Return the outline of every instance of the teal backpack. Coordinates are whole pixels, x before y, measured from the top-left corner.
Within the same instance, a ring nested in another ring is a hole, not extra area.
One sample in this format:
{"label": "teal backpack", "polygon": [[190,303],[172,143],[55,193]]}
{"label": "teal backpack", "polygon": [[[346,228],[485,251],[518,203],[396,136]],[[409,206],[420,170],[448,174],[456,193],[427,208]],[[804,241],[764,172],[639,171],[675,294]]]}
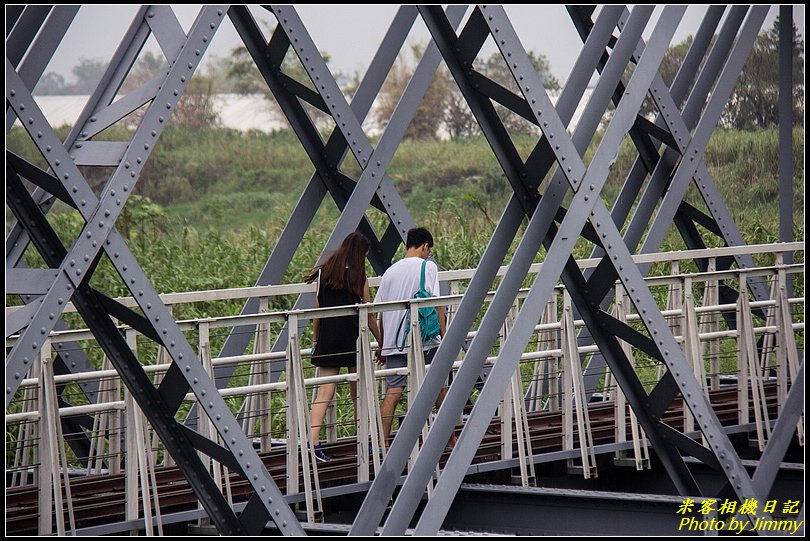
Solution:
{"label": "teal backpack", "polygon": [[[440,326],[438,313],[435,307],[428,307],[418,309],[419,324],[422,343],[427,344],[440,334]],[[398,327],[396,338],[396,344],[399,351],[404,350],[408,334],[411,329],[409,311],[406,311]],[[429,298],[432,296],[425,288],[425,272],[427,260],[424,260],[421,268],[420,287],[418,291],[414,294],[413,299],[419,299]],[[400,334],[403,328],[404,325],[404,333],[400,340]]]}

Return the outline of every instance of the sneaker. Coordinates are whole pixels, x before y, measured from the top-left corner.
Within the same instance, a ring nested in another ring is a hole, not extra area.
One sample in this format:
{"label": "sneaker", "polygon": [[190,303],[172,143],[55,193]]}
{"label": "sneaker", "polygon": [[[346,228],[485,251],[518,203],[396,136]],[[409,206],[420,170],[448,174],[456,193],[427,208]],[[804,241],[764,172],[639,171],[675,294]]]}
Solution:
{"label": "sneaker", "polygon": [[331,457],[326,454],[323,450],[320,444],[314,446],[314,455],[317,461],[322,462],[327,462],[331,461]]}

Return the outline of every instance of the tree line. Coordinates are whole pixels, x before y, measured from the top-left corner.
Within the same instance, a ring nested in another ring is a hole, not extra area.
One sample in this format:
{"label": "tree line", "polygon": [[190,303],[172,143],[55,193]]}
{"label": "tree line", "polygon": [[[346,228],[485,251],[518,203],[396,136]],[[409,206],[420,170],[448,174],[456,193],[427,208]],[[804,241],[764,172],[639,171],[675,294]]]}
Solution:
{"label": "tree line", "polygon": [[[215,105],[215,96],[222,93],[259,94],[265,97],[266,106],[277,120],[286,121],[245,46],[233,48],[230,57],[211,59],[204,71],[195,75],[174,114],[174,122],[189,127],[216,127],[220,122]],[[721,118],[721,126],[736,129],[760,129],[778,124],[779,69],[778,54],[779,18],[770,28],[759,35]],[[414,139],[458,138],[479,134],[480,129],[447,68],[442,63],[404,136]],[[420,44],[402,53],[388,75],[372,112],[375,127],[384,130],[426,47]],[[69,83],[60,75],[53,72],[45,73],[35,89],[36,94],[64,95],[92,93],[106,68],[104,60],[82,58],[72,71],[76,82]],[[793,24],[793,120],[795,124],[804,124],[804,41]],[[167,71],[168,63],[161,55],[146,51],[140,56],[120,91],[123,95]],[[479,74],[519,95],[519,91],[500,53],[496,52],[484,59],[477,59],[474,68]],[[664,81],[671,85],[692,42],[691,37],[669,48],[660,69]],[[510,134],[539,134],[538,128],[508,109],[496,104],[496,109]],[[561,89],[560,83],[552,74],[546,55],[530,51],[529,56],[546,89],[553,94]],[[314,89],[302,65],[291,51],[281,67],[285,73],[307,86]],[[337,73],[336,78],[347,97],[351,97],[359,84],[360,75]],[[321,131],[327,131],[333,125],[329,116],[313,108],[308,111]],[[642,110],[643,115],[653,117],[657,110],[649,98]],[[131,116],[133,125],[140,119],[137,113]],[[322,53],[328,64],[330,55]]]}

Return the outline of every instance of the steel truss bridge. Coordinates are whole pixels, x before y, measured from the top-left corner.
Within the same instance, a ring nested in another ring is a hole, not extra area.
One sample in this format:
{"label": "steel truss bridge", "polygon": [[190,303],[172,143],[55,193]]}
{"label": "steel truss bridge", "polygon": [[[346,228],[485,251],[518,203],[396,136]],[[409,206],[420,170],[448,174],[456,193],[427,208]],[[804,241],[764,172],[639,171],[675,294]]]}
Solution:
{"label": "steel truss bridge", "polygon": [[[675,533],[681,518],[706,519],[697,509],[711,500],[741,503],[727,518],[755,521],[803,518],[804,299],[793,295],[793,284],[804,279],[804,244],[792,239],[791,121],[780,123],[780,241],[773,245],[746,245],[726,205],[702,157],[767,14],[768,6],[709,7],[671,86],[665,84],[658,70],[687,7],[670,6],[652,23],[653,6],[573,6],[566,9],[583,45],[564,88],[553,104],[505,11],[501,6],[402,6],[349,104],[293,6],[264,6],[278,24],[268,38],[245,6],[204,6],[187,33],[169,6],[141,6],[77,122],[62,141],[31,94],[74,20],[78,6],[8,6],[6,32],[7,132],[18,122],[48,165],[45,170],[6,149],[6,204],[16,220],[6,237],[6,295],[20,295],[24,304],[6,308],[6,529],[18,533],[210,532],[233,534],[281,533],[432,534],[447,530],[512,533]],[[442,272],[447,295],[425,302],[448,307],[451,322],[429,370],[423,366],[418,335],[409,342],[409,403],[387,450],[381,438],[379,378],[392,371],[374,371],[368,332],[358,340],[358,373],[328,379],[306,369],[308,320],[351,314],[366,322],[368,314],[405,307],[416,315],[415,301],[314,310],[313,288],[305,284],[278,285],[327,194],[342,211],[322,252],[331,252],[350,231],[362,231],[372,242],[368,260],[381,275],[415,223],[386,171],[440,63],[447,66],[501,167],[512,192],[476,270]],[[253,288],[159,296],[114,225],[212,39],[223,24],[234,26],[315,169]],[[432,38],[378,143],[373,147],[362,124],[417,19],[421,19]],[[357,381],[358,420],[327,416],[328,464],[318,464],[307,450],[309,391],[319,383]],[[153,35],[170,65],[167,72],[125,95],[119,92],[147,40]],[[241,316],[175,321],[173,304],[239,298],[245,301]],[[495,108],[496,102],[540,128],[542,135],[526,159],[521,158]],[[491,36],[520,90],[515,93],[475,71],[474,60]],[[631,139],[638,156],[610,209],[601,192],[624,140]],[[57,199],[79,212],[86,224],[69,244],[60,240],[47,216]],[[780,118],[791,119],[791,24],[780,35]],[[111,299],[89,283],[102,258],[114,266],[132,297]],[[96,140],[99,134],[139,109],[143,113],[129,141]],[[334,130],[323,139],[307,111],[309,105],[333,118]],[[301,82],[281,68],[286,54],[295,53],[310,79]],[[688,251],[657,253],[673,224]],[[80,167],[112,171],[101,190],[93,191]],[[598,76],[581,119],[571,132],[568,124],[594,74]],[[614,109],[589,163],[583,159],[609,106]],[[592,259],[577,261],[570,255],[581,237],[593,245]],[[269,312],[270,298],[294,295],[294,310]],[[375,228],[365,213],[372,207],[387,215],[385,230]],[[437,414],[431,406],[452,371],[451,388]],[[41,256],[42,268],[29,268],[22,257],[27,249]],[[68,328],[64,315],[78,312],[86,328]],[[657,108],[652,120],[639,115],[647,97]],[[104,350],[100,367],[89,360],[88,346]],[[352,178],[342,168],[347,157],[361,165]],[[686,202],[690,187],[700,194],[703,205]],[[688,514],[675,513],[687,499],[698,506]],[[780,19],[792,22],[792,7],[781,6]],[[445,447],[452,432],[459,437],[454,448]]]}

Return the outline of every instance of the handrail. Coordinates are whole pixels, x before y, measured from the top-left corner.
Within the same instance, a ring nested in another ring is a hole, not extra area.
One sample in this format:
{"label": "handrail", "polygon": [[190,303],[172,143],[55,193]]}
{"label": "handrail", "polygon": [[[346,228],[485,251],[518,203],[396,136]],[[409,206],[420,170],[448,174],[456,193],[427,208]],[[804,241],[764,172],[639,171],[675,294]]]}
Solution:
{"label": "handrail", "polygon": [[[173,293],[160,294],[161,301],[168,305],[212,301],[245,299],[249,298],[299,294],[315,292],[315,284],[298,283],[287,284]],[[633,258],[636,263],[655,263],[697,259],[725,257],[745,254],[750,255],[757,254],[804,251],[804,241],[799,242],[763,244],[655,253],[634,255]],[[477,269],[445,270],[439,272],[439,281],[444,282],[472,279]],[[577,260],[579,267],[583,269],[595,267],[602,261],[600,257]],[[133,297],[119,297],[114,300],[127,307],[136,307],[137,303]],[[530,267],[528,274],[538,273],[544,263],[536,263]],[[369,277],[370,287],[378,287],[380,277]],[[6,317],[20,309],[24,306],[6,307]],[[497,276],[504,276],[510,266],[500,266]],[[67,303],[64,313],[75,312],[76,310],[72,303]]]}
{"label": "handrail", "polygon": [[[209,323],[211,328],[233,327],[239,325],[255,325],[259,323],[285,323],[288,314],[294,313],[301,319],[316,319],[349,315],[354,315],[361,304],[351,306],[301,309],[286,311],[201,318],[176,321],[182,331],[193,330],[200,323]],[[748,269],[737,269],[722,271],[711,271],[674,275],[647,277],[645,279],[649,286],[658,286],[680,281],[688,277],[696,284],[704,281],[736,278],[741,272],[753,277],[775,275],[777,271],[784,270],[789,274],[804,272],[804,263],[787,265],[778,265]],[[456,294],[409,301],[394,301],[383,303],[366,303],[361,305],[371,308],[374,313],[406,309],[413,303],[426,307],[457,305],[461,300],[463,294]],[[50,336],[54,343],[95,338],[88,329],[72,329],[63,331],[53,331]],[[11,347],[17,339],[17,335],[6,337],[6,347]],[[518,299],[525,297],[528,292],[528,287],[518,291]],[[127,330],[129,326],[120,324],[119,330]],[[491,299],[495,293],[491,291],[487,296],[487,300]],[[226,292],[231,290],[219,290],[214,292]],[[562,289],[562,284],[556,287]]]}
{"label": "handrail", "polygon": [[[360,306],[372,307],[372,312],[379,313],[387,311],[402,310],[415,303],[425,307],[458,305],[463,295],[457,294],[416,300],[361,304],[339,307],[315,308],[257,314],[211,317],[176,321],[181,331],[192,331],[201,323],[208,323],[211,328],[234,327],[240,325],[253,325],[261,323],[285,323],[288,315],[294,313],[301,319],[318,319],[350,315],[355,315]],[[716,271],[658,277],[649,277],[645,279],[652,286],[666,285],[690,276],[695,284],[703,281],[733,278],[742,271],[749,276],[768,276],[783,268],[789,274],[802,272],[804,264],[795,264],[751,269],[736,269],[732,271]],[[72,329],[51,332],[50,338],[53,343],[67,342],[81,340],[91,340],[95,338],[90,329]],[[17,338],[17,334],[6,338],[6,347],[12,347]],[[523,298],[529,291],[526,287],[518,292],[518,299]],[[792,304],[800,303],[802,298],[792,298],[788,300]],[[122,332],[131,328],[127,325],[119,325],[118,329]],[[751,307],[770,306],[754,302]],[[491,299],[495,293],[490,291],[486,299]],[[708,307],[700,307],[698,313],[704,312]],[[675,315],[668,312],[661,312],[665,315]],[[558,285],[557,289],[562,289],[563,285]]]}
{"label": "handrail", "polygon": [[[442,301],[461,296],[447,296],[411,300],[328,308],[317,308],[264,314],[250,318],[263,317],[266,324],[270,317],[278,323],[285,322],[284,314],[308,315],[314,318],[335,317],[350,315],[356,315],[361,307],[381,307],[381,311],[405,309],[412,304],[422,305],[428,303],[438,306]],[[286,351],[248,354],[212,358],[213,366],[219,366],[249,362],[279,360],[286,358]],[[63,384],[118,376],[118,372],[112,369],[56,375],[54,379],[56,384]],[[227,316],[223,318],[206,318],[195,320],[187,320],[183,322],[189,331],[195,328],[197,323],[208,323],[210,328],[235,326],[244,324],[243,318],[247,316]],[[342,381],[357,381],[357,375],[350,373],[335,376],[311,378],[304,380],[307,385]],[[736,304],[717,304],[695,307],[695,314],[701,314],[734,310]],[[698,335],[700,340],[736,335],[737,330],[713,332],[703,332]],[[171,363],[162,364],[144,365],[144,371],[149,374],[159,373],[169,369]],[[561,322],[535,325],[535,333],[561,329]],[[777,306],[777,300],[751,301],[750,308],[767,308]],[[77,340],[76,335],[66,336],[80,331],[61,331],[62,339],[51,337],[51,343]],[[680,317],[685,315],[685,309],[661,310],[664,317]],[[26,378],[21,381],[19,388],[31,387],[38,384],[39,378]],[[776,332],[776,326],[755,327],[754,331],[759,334]],[[375,375],[382,376],[397,374],[396,369],[375,370]],[[590,353],[597,350],[596,346],[580,346],[579,353]],[[266,390],[284,390],[284,382],[271,384]],[[791,304],[803,304],[804,297],[794,297],[787,300]],[[629,314],[626,318],[628,323],[641,320],[638,314]],[[793,329],[802,330],[805,326],[802,321],[792,324]],[[578,328],[585,326],[584,320],[576,319],[573,324]],[[467,339],[474,338],[477,332],[473,330],[467,333]],[[223,324],[223,320],[235,318],[239,321]],[[301,349],[302,356],[306,356],[310,349]],[[533,354],[525,354],[522,358],[533,359]],[[375,348],[380,346],[375,340],[370,345]],[[121,326],[121,330],[127,330],[128,326]],[[223,390],[223,394],[234,389]],[[546,353],[556,351],[549,349]],[[676,340],[683,336],[675,336]]]}

